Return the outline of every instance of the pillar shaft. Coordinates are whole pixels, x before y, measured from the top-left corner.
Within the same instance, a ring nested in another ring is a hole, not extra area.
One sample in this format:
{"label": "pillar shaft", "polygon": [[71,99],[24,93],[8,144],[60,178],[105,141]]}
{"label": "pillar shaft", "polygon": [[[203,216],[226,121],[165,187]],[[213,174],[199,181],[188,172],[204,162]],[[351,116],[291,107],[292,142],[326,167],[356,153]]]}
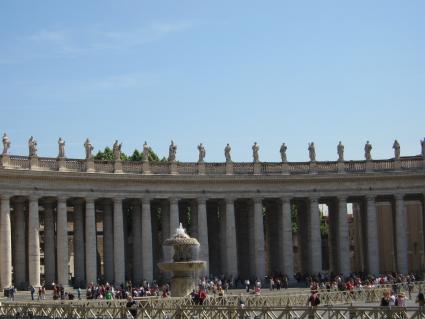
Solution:
{"label": "pillar shaft", "polygon": [[26,249],[25,238],[26,240],[25,231],[26,228],[25,223],[25,211],[24,213],[25,204],[24,200],[21,199],[15,202],[14,219],[14,227],[15,229],[13,233],[14,246],[13,250],[14,258],[14,263],[13,267],[14,271],[14,282],[17,287],[21,289],[27,288],[26,281],[26,268],[27,262]]}
{"label": "pillar shaft", "polygon": [[84,234],[84,228],[83,205],[83,200],[76,200],[74,203],[74,238],[73,236],[74,244],[74,265],[75,281],[76,287],[84,288],[85,276],[85,257]]}
{"label": "pillar shaft", "polygon": [[350,275],[350,257],[349,252],[350,252],[348,223],[347,214],[347,202],[345,197],[338,197],[338,219],[337,217],[338,224],[337,246],[338,252],[338,262],[339,272],[345,275]]}
{"label": "pillar shaft", "polygon": [[142,268],[143,278],[148,281],[153,281],[153,265],[152,242],[152,232],[151,213],[150,200],[145,197],[142,201]]}
{"label": "pillar shaft", "polygon": [[254,234],[254,245],[255,267],[255,274],[258,280],[263,280],[265,275],[265,256],[264,237],[263,214],[263,207],[261,199],[256,198],[254,201],[254,217],[253,222],[254,222],[253,226]]}
{"label": "pillar shaft", "polygon": [[69,274],[68,263],[69,259],[68,246],[68,230],[67,211],[66,198],[59,197],[57,203],[57,268],[57,279],[59,284],[66,286],[69,284]]}
{"label": "pillar shaft", "polygon": [[113,283],[114,277],[114,265],[113,232],[112,208],[110,200],[103,203],[103,244],[104,250],[103,248],[104,264],[104,276],[107,283]]}
{"label": "pillar shaft", "polygon": [[114,224],[114,282],[116,286],[120,285],[125,283],[125,262],[124,239],[123,214],[122,203],[122,198],[114,198],[114,217],[113,215]]}
{"label": "pillar shaft", "polygon": [[44,210],[44,272],[45,278],[44,280],[47,285],[51,285],[55,281],[56,273],[56,267],[55,244],[55,232],[53,208],[53,202],[50,200],[43,203]]}
{"label": "pillar shaft", "polygon": [[95,203],[93,198],[87,198],[86,201],[85,224],[85,246],[86,276],[86,280],[87,284],[93,283],[97,283],[97,259],[96,234],[95,211]]}
{"label": "pillar shaft", "polygon": [[397,268],[398,272],[404,274],[408,274],[408,263],[407,240],[407,217],[406,215],[404,199],[402,195],[395,195],[395,216],[396,240],[396,244]]}
{"label": "pillar shaft", "polygon": [[206,199],[202,198],[197,198],[197,228],[198,240],[200,244],[199,256],[200,260],[206,261],[206,266],[203,271],[204,275],[209,275],[209,253],[208,236],[207,213],[206,203]]}
{"label": "pillar shaft", "polygon": [[137,200],[133,203],[132,226],[133,252],[133,281],[135,284],[139,284],[143,281],[142,262],[142,252],[141,247],[142,243],[141,214],[140,204]]}
{"label": "pillar shaft", "polygon": [[39,223],[39,210],[38,197],[29,197],[29,207],[28,230],[28,260],[29,284],[34,287],[40,287],[40,252]]}
{"label": "pillar shaft", "polygon": [[[161,206],[161,217],[163,234],[162,235],[162,242],[163,242],[170,237],[170,206],[167,202],[163,202]],[[162,249],[163,255],[163,260],[166,261],[171,261],[172,254],[172,250],[171,247],[162,245]],[[167,276],[167,274],[164,275]]]}
{"label": "pillar shaft", "polygon": [[310,272],[315,275],[322,271],[322,250],[321,243],[320,220],[320,214],[318,204],[318,198],[314,197],[310,199],[310,213],[309,220],[310,224],[309,231],[310,253]]}
{"label": "pillar shaft", "polygon": [[234,199],[230,198],[226,198],[225,203],[225,215],[226,237],[226,268],[225,270],[228,276],[233,276],[233,278],[237,278],[238,272],[238,260],[236,234],[235,210],[234,205]]}
{"label": "pillar shaft", "polygon": [[170,199],[170,210],[169,217],[170,235],[171,237],[174,233],[175,235],[176,230],[179,226],[179,216],[178,199]]}
{"label": "pillar shaft", "polygon": [[1,239],[0,243],[1,255],[1,284],[2,288],[12,287],[12,246],[11,231],[10,208],[10,200],[9,196],[2,195],[1,198],[1,210],[0,214],[1,232]]}
{"label": "pillar shaft", "polygon": [[366,220],[367,226],[367,262],[368,260],[367,270],[369,274],[377,275],[379,272],[379,253],[378,236],[377,213],[375,199],[376,198],[368,195],[367,199],[367,213],[366,211],[367,216]]}
{"label": "pillar shaft", "polygon": [[290,198],[282,198],[281,215],[280,219],[281,223],[280,227],[281,231],[279,233],[281,234],[282,248],[280,259],[280,263],[283,270],[284,274],[286,274],[290,280],[293,278],[294,270],[294,264],[293,243],[292,230],[291,209]]}

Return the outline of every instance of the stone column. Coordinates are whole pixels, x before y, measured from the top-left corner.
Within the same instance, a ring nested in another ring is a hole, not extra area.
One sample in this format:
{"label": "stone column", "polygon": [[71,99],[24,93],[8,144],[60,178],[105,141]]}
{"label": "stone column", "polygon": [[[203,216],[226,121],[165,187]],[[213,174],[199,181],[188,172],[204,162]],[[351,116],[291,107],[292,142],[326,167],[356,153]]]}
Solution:
{"label": "stone column", "polygon": [[338,253],[338,264],[339,272],[346,276],[350,274],[350,252],[349,235],[347,215],[347,204],[346,197],[342,196],[338,198],[338,219],[337,217],[338,225],[337,245]]}
{"label": "stone column", "polygon": [[172,236],[175,234],[176,230],[179,226],[179,216],[178,199],[174,198],[171,198],[170,201],[170,208],[169,217],[170,215],[169,222],[170,232],[170,236]]}
{"label": "stone column", "polygon": [[103,204],[103,242],[104,270],[104,274],[106,282],[113,283],[114,275],[114,256],[113,231],[112,208],[111,203],[109,200],[105,200]]}
{"label": "stone column", "polygon": [[114,282],[116,286],[118,286],[125,283],[125,261],[124,242],[124,238],[123,217],[122,198],[114,198],[114,217],[113,215],[114,224]]}
{"label": "stone column", "polygon": [[253,226],[254,234],[254,241],[255,263],[255,274],[258,279],[262,281],[264,280],[265,272],[265,258],[264,237],[263,214],[263,207],[261,198],[254,198],[254,216],[253,220],[254,222]]}
{"label": "stone column", "polygon": [[[170,237],[170,206],[168,202],[164,201],[161,204],[162,232],[163,230],[162,238],[162,242],[163,242]],[[172,254],[171,251],[172,251],[171,247],[167,246],[162,246],[163,256],[163,260],[166,261],[171,261]],[[167,274],[164,275],[167,276]]]}
{"label": "stone column", "polygon": [[39,210],[38,197],[34,196],[30,196],[29,201],[28,234],[28,263],[29,281],[29,285],[36,287],[40,287],[40,255],[39,220]]}
{"label": "stone column", "polygon": [[7,195],[1,195],[1,210],[0,214],[1,232],[1,239],[0,243],[1,255],[1,288],[7,288],[12,286],[12,245],[11,230],[10,207],[10,197]]}
{"label": "stone column", "polygon": [[279,226],[280,231],[279,234],[281,237],[281,245],[282,249],[280,257],[280,263],[283,270],[283,273],[287,275],[288,280],[292,281],[294,273],[294,262],[293,245],[292,228],[291,211],[291,207],[290,198],[286,197],[281,197],[281,215],[279,220],[281,224]]}
{"label": "stone column", "polygon": [[55,281],[56,273],[56,268],[55,245],[55,224],[53,210],[53,199],[49,199],[43,202],[44,212],[44,272],[45,278],[44,280],[47,285],[51,285]]}
{"label": "stone column", "polygon": [[377,212],[376,208],[375,197],[373,196],[366,196],[367,204],[367,216],[366,220],[367,226],[367,272],[370,274],[377,275],[379,272],[379,256],[378,235]]}
{"label": "stone column", "polygon": [[20,198],[15,200],[14,207],[14,230],[13,234],[14,246],[13,244],[14,263],[13,267],[14,271],[14,281],[16,286],[20,289],[27,288],[25,284],[26,282],[26,268],[27,262],[26,249],[25,238],[26,240],[25,231],[26,227],[25,214],[25,198]]}
{"label": "stone column", "polygon": [[225,198],[225,213],[226,241],[226,266],[225,270],[227,276],[233,276],[234,279],[236,279],[238,275],[238,255],[237,251],[236,228],[235,213],[234,202],[234,198]]}
{"label": "stone column", "polygon": [[397,268],[398,272],[404,274],[408,274],[408,256],[407,247],[408,249],[407,240],[407,219],[405,207],[404,199],[402,194],[395,194],[395,220],[396,244]]}
{"label": "stone column", "polygon": [[97,257],[96,234],[95,209],[95,198],[86,198],[85,224],[85,245],[86,279],[87,284],[93,283],[97,284]]}
{"label": "stone column", "polygon": [[141,214],[140,203],[136,199],[133,203],[132,226],[133,253],[133,281],[135,284],[139,284],[143,282],[142,261],[142,252],[141,248],[142,242]]}
{"label": "stone column", "polygon": [[321,243],[320,220],[320,214],[318,204],[318,197],[310,197],[310,212],[309,220],[310,224],[309,231],[309,237],[308,239],[310,243],[310,270],[311,274],[317,275],[318,273],[322,271],[322,247]]}
{"label": "stone column", "polygon": [[197,228],[198,240],[200,244],[199,256],[200,260],[206,261],[206,266],[203,271],[204,275],[209,275],[209,256],[208,233],[207,216],[206,199],[204,198],[197,198]]}
{"label": "stone column", "polygon": [[74,244],[74,262],[75,282],[76,286],[84,289],[85,275],[85,258],[84,235],[84,228],[83,205],[83,199],[76,199],[74,202],[74,238],[73,236]]}
{"label": "stone column", "polygon": [[68,244],[68,227],[67,210],[66,197],[58,197],[57,202],[57,268],[57,277],[58,283],[64,286],[69,286],[69,270],[68,265],[69,261]]}
{"label": "stone column", "polygon": [[150,198],[143,198],[142,201],[142,270],[143,278],[148,281],[153,281],[153,265],[152,242],[152,232],[151,215]]}

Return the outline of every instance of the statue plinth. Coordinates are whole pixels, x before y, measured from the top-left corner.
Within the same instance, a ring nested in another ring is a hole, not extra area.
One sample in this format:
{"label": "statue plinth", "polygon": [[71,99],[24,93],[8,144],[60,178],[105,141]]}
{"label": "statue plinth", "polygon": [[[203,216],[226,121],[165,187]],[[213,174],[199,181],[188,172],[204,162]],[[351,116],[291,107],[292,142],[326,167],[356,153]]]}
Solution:
{"label": "statue plinth", "polygon": [[402,166],[401,168],[401,163],[400,159],[395,159],[394,162],[394,169],[397,170],[401,170]]}
{"label": "statue plinth", "polygon": [[86,159],[86,172],[92,173],[96,171],[95,170],[94,159],[92,158],[88,158],[90,159]]}
{"label": "statue plinth", "polygon": [[370,160],[366,160],[365,167],[366,172],[373,172],[374,168],[374,165],[372,161]]}
{"label": "statue plinth", "polygon": [[6,168],[10,166],[10,158],[8,154],[2,154],[1,164],[3,168]]}
{"label": "statue plinth", "polygon": [[282,175],[289,175],[290,173],[289,168],[289,164],[286,162],[282,162],[281,165],[281,171]]}
{"label": "statue plinth", "polygon": [[38,165],[38,157],[36,156],[31,156],[29,157],[30,161],[30,170],[37,170],[39,166]]}
{"label": "statue plinth", "polygon": [[66,165],[65,158],[63,157],[59,157],[57,158],[58,170],[61,171],[66,171]]}
{"label": "statue plinth", "polygon": [[174,161],[169,163],[169,168],[170,174],[174,175],[178,174],[177,165],[178,164]]}
{"label": "statue plinth", "polygon": [[233,175],[233,162],[229,161],[227,161],[226,164],[226,175]]}
{"label": "statue plinth", "polygon": [[114,162],[114,173],[123,173],[122,166],[122,162],[121,160],[117,160],[115,161]]}
{"label": "statue plinth", "polygon": [[205,167],[205,163],[203,162],[198,162],[198,174],[201,175],[205,175],[206,168]]}
{"label": "statue plinth", "polygon": [[343,161],[338,161],[337,164],[337,169],[338,173],[345,173],[345,165]]}
{"label": "statue plinth", "polygon": [[151,174],[150,165],[149,161],[143,161],[142,168],[143,172],[141,173],[146,174]]}
{"label": "statue plinth", "polygon": [[317,163],[315,161],[311,161],[309,165],[309,173],[312,174],[317,174]]}
{"label": "statue plinth", "polygon": [[254,170],[254,175],[260,175],[261,173],[261,163],[259,162],[254,162],[253,168]]}

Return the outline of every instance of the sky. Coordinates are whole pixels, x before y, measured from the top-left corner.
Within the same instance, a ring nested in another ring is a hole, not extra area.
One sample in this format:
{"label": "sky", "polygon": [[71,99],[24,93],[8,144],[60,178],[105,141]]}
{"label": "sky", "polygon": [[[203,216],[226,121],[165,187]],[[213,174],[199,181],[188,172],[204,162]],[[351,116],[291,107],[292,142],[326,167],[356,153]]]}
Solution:
{"label": "sky", "polygon": [[197,161],[197,146],[201,141],[206,147],[206,162],[224,162],[224,146],[230,142],[233,161],[252,162],[252,143],[260,144],[260,161],[280,162],[280,144],[286,142],[288,161],[308,161],[308,142],[315,141],[317,160],[337,160],[337,142],[343,141],[347,161],[364,159],[364,144],[368,139],[373,146],[372,155],[374,159],[392,158],[394,138],[400,142],[402,156],[420,154],[420,141],[425,135],[425,1],[360,0],[356,1],[219,1],[165,1],[65,1],[49,0],[37,1],[3,0],[0,4],[0,133],[6,132],[11,140],[10,154],[28,155],[28,138],[33,135],[38,142],[38,156],[57,157],[59,136],[66,140],[66,157],[84,158],[84,141],[88,137],[97,151],[113,144],[116,139],[123,143],[122,149],[127,155],[147,142],[160,157],[167,156],[171,139],[177,144],[177,161]]}

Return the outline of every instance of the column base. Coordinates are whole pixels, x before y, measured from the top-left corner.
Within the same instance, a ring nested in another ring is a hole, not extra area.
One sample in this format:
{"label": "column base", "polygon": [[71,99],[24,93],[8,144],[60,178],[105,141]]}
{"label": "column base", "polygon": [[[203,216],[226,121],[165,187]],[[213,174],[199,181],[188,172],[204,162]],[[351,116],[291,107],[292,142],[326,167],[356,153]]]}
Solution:
{"label": "column base", "polygon": [[233,175],[233,162],[226,162],[226,175]]}
{"label": "column base", "polygon": [[147,161],[144,161],[142,165],[142,174],[149,175],[147,174],[151,174],[150,165],[151,164]]}

